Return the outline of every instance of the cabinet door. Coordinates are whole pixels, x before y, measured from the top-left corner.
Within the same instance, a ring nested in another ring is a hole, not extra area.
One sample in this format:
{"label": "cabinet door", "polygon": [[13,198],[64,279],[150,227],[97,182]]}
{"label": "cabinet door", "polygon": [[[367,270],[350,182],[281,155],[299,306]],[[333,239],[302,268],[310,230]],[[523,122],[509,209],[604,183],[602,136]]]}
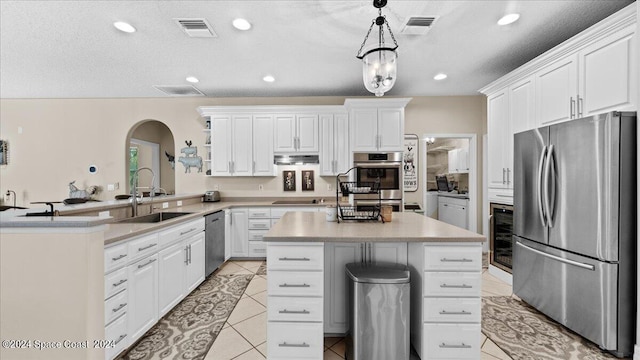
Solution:
{"label": "cabinet door", "polygon": [[335,114],[334,119],[334,159],[336,164],[335,167],[335,174],[342,173],[346,173],[351,167],[350,159],[349,136],[349,129],[348,114]]}
{"label": "cabinet door", "polygon": [[459,151],[460,149],[454,149],[448,151],[448,173],[452,174],[460,172],[459,171],[458,157]]}
{"label": "cabinet door", "polygon": [[335,137],[334,122],[334,116],[331,114],[321,114],[319,118],[320,122],[320,152],[319,156],[320,164],[320,176],[327,176],[334,175],[335,167],[334,154],[336,154],[336,150],[334,144]]}
{"label": "cabinet door", "polygon": [[252,122],[252,114],[240,114],[232,116],[232,144],[232,176],[251,176],[253,172],[253,149],[252,145],[253,141]]}
{"label": "cabinet door", "polygon": [[128,333],[131,339],[131,344],[135,341],[156,323],[158,319],[158,272],[159,268],[158,263],[158,254],[154,254],[136,262],[128,267],[128,276],[130,283],[128,290]]}
{"label": "cabinet door", "polygon": [[354,151],[374,151],[378,150],[378,131],[377,127],[378,121],[378,112],[376,108],[367,109],[353,109],[351,112],[351,116],[350,120],[351,124],[350,128],[352,149]]}
{"label": "cabinet door", "polygon": [[378,132],[379,140],[378,147],[380,151],[403,151],[404,135],[404,123],[403,119],[404,109],[378,109]]}
{"label": "cabinet door", "polygon": [[578,81],[580,85],[580,96],[578,106],[578,117],[589,116],[609,111],[636,110],[637,92],[637,73],[638,65],[634,25],[617,32],[613,35],[596,42],[579,52],[579,72]]}
{"label": "cabinet door", "polygon": [[469,149],[467,148],[460,148],[459,150],[458,148],[457,161],[457,166],[459,173],[468,173],[469,171]]}
{"label": "cabinet door", "polygon": [[324,283],[325,289],[324,333],[345,333],[348,328],[349,311],[348,308],[348,288],[349,282],[346,274],[345,265],[349,263],[360,262],[362,258],[362,243],[337,243],[329,242],[325,244],[325,260],[324,273],[325,279]]}
{"label": "cabinet door", "polygon": [[535,96],[534,77],[532,76],[513,84],[509,88],[509,115],[511,126],[511,131],[513,134],[535,128]]}
{"label": "cabinet door", "polygon": [[186,289],[185,294],[188,294],[194,290],[205,278],[205,236],[204,232],[202,232],[186,240],[185,243],[188,249],[188,263],[186,266]]}
{"label": "cabinet door", "polygon": [[231,256],[231,245],[232,241],[231,222],[231,210],[225,210],[225,256],[224,254],[225,263]]}
{"label": "cabinet door", "polygon": [[232,236],[231,245],[231,257],[248,257],[248,214],[247,209],[233,209],[231,212],[231,232]]}
{"label": "cabinet door", "polygon": [[254,115],[253,118],[253,176],[275,176],[275,171],[273,149],[273,115]]}
{"label": "cabinet door", "polygon": [[468,207],[449,203],[445,201],[440,201],[439,204],[438,215],[439,213],[439,220],[458,227],[462,228],[467,229],[468,219],[467,220]]}
{"label": "cabinet door", "polygon": [[297,129],[297,143],[298,141],[297,151],[307,153],[317,153],[319,150],[319,124],[318,115],[314,114],[296,115]]}
{"label": "cabinet door", "polygon": [[509,127],[509,105],[506,90],[502,90],[492,95],[488,99],[488,144],[487,148],[488,168],[488,184],[489,188],[502,188],[506,187],[506,172],[505,159],[504,155],[511,138],[511,133]]}
{"label": "cabinet door", "polygon": [[185,268],[187,261],[187,252],[186,247],[182,241],[159,252],[158,256],[159,270],[159,293],[158,297],[159,305],[159,316],[161,317],[179,303],[185,295]]}
{"label": "cabinet door", "polygon": [[577,72],[577,55],[571,55],[552,64],[542,69],[535,74],[535,84],[536,90],[535,103],[537,118],[537,126],[543,126],[576,118],[577,94],[578,90],[576,72]]}
{"label": "cabinet door", "polygon": [[295,115],[291,114],[286,114],[282,115],[274,115],[274,152],[292,152],[296,151],[294,138],[296,137],[296,122]]}
{"label": "cabinet door", "polygon": [[395,263],[405,265],[407,264],[408,253],[407,244],[402,242],[382,243],[375,242],[370,244],[371,248],[371,261],[374,263],[380,262],[385,263]]}
{"label": "cabinet door", "polygon": [[231,115],[215,115],[211,117],[211,133],[212,137],[211,142],[211,176],[231,176],[232,147],[232,143],[231,139],[232,133]]}

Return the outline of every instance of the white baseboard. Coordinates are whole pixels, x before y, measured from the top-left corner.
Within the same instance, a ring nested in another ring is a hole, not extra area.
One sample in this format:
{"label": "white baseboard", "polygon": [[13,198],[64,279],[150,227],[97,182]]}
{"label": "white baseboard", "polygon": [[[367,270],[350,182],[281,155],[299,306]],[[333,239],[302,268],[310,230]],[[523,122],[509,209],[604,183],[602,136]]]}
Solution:
{"label": "white baseboard", "polygon": [[634,348],[634,351],[633,360],[640,360],[640,344],[636,344]]}
{"label": "white baseboard", "polygon": [[512,274],[509,273],[501,269],[490,264],[489,265],[488,270],[489,274],[490,274],[507,283],[510,285],[513,285]]}

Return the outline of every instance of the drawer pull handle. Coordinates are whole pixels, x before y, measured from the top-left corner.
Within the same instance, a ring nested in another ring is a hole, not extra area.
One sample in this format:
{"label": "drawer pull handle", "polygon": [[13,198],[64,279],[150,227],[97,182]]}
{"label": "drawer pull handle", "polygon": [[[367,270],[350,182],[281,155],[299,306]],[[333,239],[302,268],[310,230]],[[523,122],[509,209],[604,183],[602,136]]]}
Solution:
{"label": "drawer pull handle", "polygon": [[127,304],[125,303],[120,304],[117,308],[112,309],[112,310],[114,313],[120,310],[126,306]]}
{"label": "drawer pull handle", "polygon": [[114,344],[118,345],[117,344],[125,338],[126,338],[127,334],[122,334],[124,335],[120,335],[120,336],[114,343]]}
{"label": "drawer pull handle", "polygon": [[157,245],[158,244],[154,243],[152,244],[151,244],[145,247],[139,248],[138,251],[142,251],[153,247]]}
{"label": "drawer pull handle", "polygon": [[127,279],[122,279],[117,283],[113,283],[113,285],[112,283],[113,287],[117,287],[121,285],[127,281]]}
{"label": "drawer pull handle", "polygon": [[306,348],[310,347],[310,345],[304,342],[301,344],[289,344],[285,342],[282,343],[277,345],[280,347],[289,347],[302,348]]}
{"label": "drawer pull handle", "polygon": [[459,349],[464,348],[462,349],[471,348],[471,345],[469,345],[462,343],[459,345],[455,345],[445,344],[444,342],[438,346],[441,348],[452,348]]}
{"label": "drawer pull handle", "polygon": [[285,309],[278,312],[281,314],[310,314],[310,312],[305,309],[304,309],[301,311],[293,311]]}
{"label": "drawer pull handle", "polygon": [[460,285],[455,285],[441,284],[440,287],[443,288],[463,288],[467,289],[468,288],[473,288],[471,287],[473,286],[464,284]]}
{"label": "drawer pull handle", "polygon": [[288,287],[291,288],[306,288],[310,287],[310,285],[305,283],[303,284],[291,284],[283,283],[285,284],[280,284],[279,287],[284,288]]}
{"label": "drawer pull handle", "polygon": [[454,312],[443,310],[439,312],[442,315],[471,315],[471,312],[466,312],[468,311],[463,310],[459,312]]}
{"label": "drawer pull handle", "polygon": [[455,259],[441,258],[440,261],[443,262],[472,262],[473,260],[465,258],[459,259]]}
{"label": "drawer pull handle", "polygon": [[191,228],[191,229],[180,233],[180,236],[184,235],[197,229],[195,228]]}
{"label": "drawer pull handle", "polygon": [[282,257],[284,258],[279,258],[280,261],[310,261],[310,259],[305,257],[301,258],[296,258]]}
{"label": "drawer pull handle", "polygon": [[138,265],[138,269],[142,268],[152,263],[158,259],[151,259],[151,260],[144,264],[140,265]]}
{"label": "drawer pull handle", "polygon": [[117,257],[114,257],[113,256],[112,261],[116,261],[121,259],[127,256],[127,254],[122,254]]}

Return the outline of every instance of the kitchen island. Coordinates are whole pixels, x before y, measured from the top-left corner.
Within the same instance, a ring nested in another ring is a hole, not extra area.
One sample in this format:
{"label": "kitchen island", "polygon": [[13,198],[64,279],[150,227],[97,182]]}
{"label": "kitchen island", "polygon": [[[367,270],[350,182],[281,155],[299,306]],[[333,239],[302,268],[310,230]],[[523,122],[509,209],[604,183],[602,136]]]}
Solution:
{"label": "kitchen island", "polygon": [[269,359],[323,359],[323,335],[345,333],[348,321],[347,300],[348,295],[344,264],[351,262],[391,262],[407,264],[411,271],[411,343],[423,360],[441,358],[480,359],[481,261],[483,236],[415,213],[393,213],[392,222],[327,222],[324,213],[288,212],[263,238],[267,242],[268,298],[267,350]]}

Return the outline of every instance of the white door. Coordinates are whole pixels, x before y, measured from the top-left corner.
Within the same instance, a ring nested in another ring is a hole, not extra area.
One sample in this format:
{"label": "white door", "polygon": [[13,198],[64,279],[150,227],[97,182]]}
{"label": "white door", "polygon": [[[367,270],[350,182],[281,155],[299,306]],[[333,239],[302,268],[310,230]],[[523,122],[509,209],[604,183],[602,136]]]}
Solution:
{"label": "white door", "polygon": [[191,293],[205,278],[205,235],[203,231],[198,234],[189,238],[184,242],[188,249],[188,263],[186,266],[186,294]]}
{"label": "white door", "polygon": [[334,119],[334,146],[335,174],[342,173],[346,173],[351,167],[350,159],[349,136],[349,129],[348,114],[335,114]]}
{"label": "white door", "polygon": [[307,153],[317,153],[319,149],[319,124],[318,115],[314,114],[296,115],[297,129],[297,151]]}
{"label": "white door", "polygon": [[187,260],[187,251],[183,241],[158,252],[159,274],[159,293],[158,297],[159,305],[159,317],[161,317],[174,307],[186,295],[184,291],[185,287],[185,268]]}
{"label": "white door", "polygon": [[232,209],[231,214],[231,232],[232,236],[231,243],[231,257],[248,257],[248,213],[247,209]]}
{"label": "white door", "polygon": [[253,176],[275,176],[275,171],[273,149],[273,115],[253,115],[253,159],[254,163]]}
{"label": "white door", "polygon": [[214,115],[210,117],[211,123],[211,176],[231,176],[232,147],[232,130],[231,115]]}
{"label": "white door", "polygon": [[407,264],[408,254],[408,250],[407,243],[402,242],[384,243],[373,242],[368,246],[371,246],[371,261],[374,263],[382,262],[383,263],[393,263],[405,265]]}
{"label": "white door", "polygon": [[577,94],[578,90],[576,72],[577,74],[577,55],[575,56],[569,56],[546,67],[537,72],[535,82],[536,90],[535,103],[537,118],[537,126],[543,126],[572,119],[577,117]]}
{"label": "white door", "polygon": [[294,140],[296,136],[296,122],[295,115],[291,114],[274,115],[274,152],[292,152],[296,151],[296,144]]}
{"label": "white door", "polygon": [[350,127],[352,151],[378,151],[378,128],[377,130],[378,122],[378,112],[376,108],[365,108],[363,109],[353,109],[351,112],[350,121],[351,125]]}
{"label": "white door", "polygon": [[488,148],[487,153],[488,163],[487,170],[488,188],[506,188],[506,163],[505,152],[510,140],[511,133],[509,127],[509,105],[506,90],[504,90],[492,95],[488,98]]}
{"label": "white door", "polygon": [[404,143],[404,124],[403,117],[404,109],[383,109],[378,109],[378,130],[379,142],[378,149],[381,151],[403,151]]}
{"label": "white door", "polygon": [[362,243],[339,243],[329,242],[325,244],[325,270],[324,274],[325,278],[325,290],[324,333],[345,333],[348,329],[348,321],[349,317],[348,304],[348,288],[349,282],[346,273],[346,264],[361,261]]}
{"label": "white door", "polygon": [[233,129],[232,134],[233,149],[232,172],[232,176],[251,176],[253,173],[253,149],[252,145],[253,141],[252,125],[253,123],[251,114],[239,114],[232,117],[232,125]]}
{"label": "white door", "polygon": [[135,341],[156,323],[158,319],[158,254],[154,254],[136,262],[128,267],[128,277],[129,281],[128,296],[128,308],[127,312],[128,322],[128,332],[131,337],[131,344]]}
{"label": "white door", "polygon": [[334,116],[331,114],[322,114],[319,116],[320,128],[320,151],[319,155],[320,167],[320,176],[327,176],[334,175],[335,167],[334,155],[335,151],[334,141],[335,137],[334,128]]}

